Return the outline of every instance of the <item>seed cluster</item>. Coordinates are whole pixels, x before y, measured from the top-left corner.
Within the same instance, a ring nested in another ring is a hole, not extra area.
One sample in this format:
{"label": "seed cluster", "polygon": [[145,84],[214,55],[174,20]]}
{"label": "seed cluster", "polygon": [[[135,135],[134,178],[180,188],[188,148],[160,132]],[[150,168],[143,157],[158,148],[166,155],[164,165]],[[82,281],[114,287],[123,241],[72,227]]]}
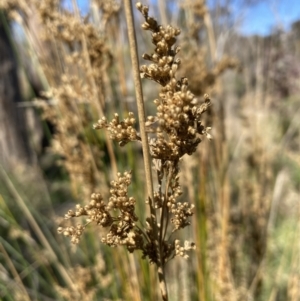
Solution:
{"label": "seed cluster", "polygon": [[[104,200],[102,195],[98,193],[92,194],[89,204],[82,206],[78,204],[75,211],[71,210],[65,215],[65,219],[69,219],[75,217],[86,216],[86,224],[84,225],[78,224],[77,226],[61,227],[58,228],[58,232],[63,234],[65,236],[71,237],[71,241],[74,243],[78,243],[83,232],[89,223],[94,223],[103,227],[104,228],[109,228],[108,234],[100,239],[102,242],[110,246],[125,245],[129,251],[143,248],[143,240],[142,233],[139,229],[135,227],[138,219],[134,211],[136,202],[134,198],[128,196],[128,187],[131,183],[131,173],[126,171],[123,175],[119,173],[117,180],[111,182],[110,197],[108,201]],[[116,212],[120,213],[117,215],[114,213]]]}
{"label": "seed cluster", "polygon": [[172,48],[176,42],[176,36],[180,35],[180,30],[173,27],[169,25],[165,28],[158,25],[157,21],[151,17],[148,16],[148,12],[149,8],[147,6],[143,6],[141,3],[137,3],[137,7],[143,15],[146,21],[142,25],[142,29],[152,31],[152,42],[155,46],[155,51],[152,55],[147,54],[143,54],[143,58],[152,62],[149,66],[143,65],[140,69],[142,77],[148,78],[155,81],[163,86],[170,82],[172,75],[176,72],[177,68],[180,63],[180,60],[174,60],[176,54],[180,51],[180,47]]}
{"label": "seed cluster", "polygon": [[205,103],[198,107],[191,104],[193,95],[189,91],[185,92],[187,86],[183,84],[180,92],[169,92],[166,94],[160,93],[161,98],[154,101],[157,106],[157,116],[153,118],[152,116],[148,117],[148,121],[147,126],[153,124],[153,121],[157,121],[158,125],[156,129],[157,137],[150,140],[150,144],[153,157],[158,159],[174,161],[179,160],[182,156],[186,154],[190,155],[195,152],[198,144],[202,141],[198,134],[205,135],[210,139],[212,138],[208,132],[209,127],[204,127],[200,121],[200,117],[203,112],[206,111],[210,103],[210,98],[206,95]]}
{"label": "seed cluster", "polygon": [[180,247],[180,240],[175,240],[175,256],[180,256],[186,259],[188,258],[188,256],[186,252],[196,249],[196,247],[194,243],[190,243],[189,241],[186,241],[185,240],[183,248],[181,245]]}
{"label": "seed cluster", "polygon": [[108,123],[106,117],[102,117],[96,124],[93,125],[94,129],[98,129],[107,128],[107,129],[110,133],[110,139],[118,141],[120,146],[124,146],[126,144],[131,141],[135,141],[139,140],[140,141],[141,139],[134,127],[136,121],[132,112],[128,112],[128,118],[127,118],[123,121],[119,121],[119,115],[116,113],[113,118],[111,122]]}
{"label": "seed cluster", "polygon": [[207,110],[210,104],[209,95],[204,95],[205,103],[201,105],[197,104],[197,100],[188,88],[188,78],[182,78],[178,81],[175,76],[181,61],[175,57],[181,49],[175,45],[176,41],[176,36],[180,35],[180,30],[168,25],[166,28],[157,24],[156,20],[148,16],[148,7],[138,3],[137,7],[146,19],[141,28],[152,31],[152,42],[155,46],[154,53],[150,54],[144,54],[143,58],[152,62],[150,65],[143,65],[140,69],[142,77],[150,79],[158,83],[162,86],[159,98],[154,100],[157,110],[156,116],[149,116],[147,120],[147,124],[151,129],[151,125],[157,125],[156,129],[157,137],[151,140],[150,144],[153,157],[158,159],[176,161],[185,154],[191,155],[196,149],[201,140],[199,135],[206,135],[209,139],[211,136],[206,132],[210,129],[203,126],[200,119],[202,114]]}
{"label": "seed cluster", "polygon": [[185,202],[183,203],[172,204],[170,211],[174,216],[171,220],[175,227],[175,230],[186,227],[186,226],[190,225],[190,223],[187,218],[193,215],[193,211],[194,205],[191,205],[187,202]]}

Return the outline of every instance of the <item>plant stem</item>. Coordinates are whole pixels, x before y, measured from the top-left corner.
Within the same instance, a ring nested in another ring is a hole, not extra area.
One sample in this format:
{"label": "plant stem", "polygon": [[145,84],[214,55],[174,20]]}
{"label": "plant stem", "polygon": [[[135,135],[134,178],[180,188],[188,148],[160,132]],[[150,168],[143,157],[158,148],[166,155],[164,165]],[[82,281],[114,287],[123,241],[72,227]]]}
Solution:
{"label": "plant stem", "polygon": [[153,231],[154,236],[157,255],[157,269],[160,287],[162,298],[164,301],[168,301],[168,295],[165,277],[164,266],[162,260],[162,246],[159,242],[159,231],[157,223],[156,211],[155,211],[153,203],[154,198],[153,195],[153,185],[151,167],[151,160],[149,150],[148,137],[146,132],[145,123],[145,112],[142,88],[141,84],[140,75],[139,64],[137,52],[137,45],[134,24],[132,9],[132,5],[131,0],[125,0],[125,10],[127,25],[133,72],[138,111],[140,131],[142,141],[142,145],[144,160],[145,174],[146,180],[149,205],[150,209],[151,219],[151,224]]}

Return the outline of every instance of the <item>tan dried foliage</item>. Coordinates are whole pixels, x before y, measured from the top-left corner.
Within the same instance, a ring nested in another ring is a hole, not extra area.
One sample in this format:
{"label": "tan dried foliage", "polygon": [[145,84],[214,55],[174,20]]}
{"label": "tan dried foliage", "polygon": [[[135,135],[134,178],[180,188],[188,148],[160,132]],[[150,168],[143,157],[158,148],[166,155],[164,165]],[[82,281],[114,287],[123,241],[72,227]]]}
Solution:
{"label": "tan dried foliage", "polygon": [[[55,130],[51,151],[60,155],[62,159],[60,163],[65,167],[70,176],[74,194],[79,197],[88,197],[94,189],[96,184],[100,185],[103,180],[100,171],[102,153],[89,142],[88,129],[94,119],[94,111],[102,112],[105,94],[103,79],[106,71],[112,60],[112,56],[105,41],[105,36],[100,32],[86,19],[81,19],[80,16],[60,9],[60,2],[55,0],[35,1],[15,1],[11,0],[1,2],[1,7],[7,10],[10,16],[22,25],[28,38],[34,45],[43,75],[50,87],[44,96],[47,100],[41,100],[39,104],[44,112],[44,116],[55,126]],[[32,17],[36,20],[34,30],[30,27]]]}

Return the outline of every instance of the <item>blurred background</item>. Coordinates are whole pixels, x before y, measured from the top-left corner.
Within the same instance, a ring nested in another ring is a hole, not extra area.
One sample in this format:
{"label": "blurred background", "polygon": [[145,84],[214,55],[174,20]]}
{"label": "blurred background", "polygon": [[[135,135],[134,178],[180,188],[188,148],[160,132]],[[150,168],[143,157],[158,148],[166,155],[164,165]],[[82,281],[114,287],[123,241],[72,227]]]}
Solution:
{"label": "blurred background", "polygon": [[[63,218],[65,213],[77,204],[87,204],[93,191],[108,196],[110,183],[119,171],[132,170],[133,179],[130,194],[137,199],[137,215],[143,215],[145,201],[142,152],[140,145],[132,143],[121,148],[109,139],[106,131],[96,131],[91,127],[104,115],[110,120],[115,112],[126,118],[128,111],[136,112],[135,97],[123,5],[122,1],[80,0],[0,0],[0,300],[159,300],[159,291],[154,267],[141,259],[141,253],[129,254],[121,248],[112,249],[100,243],[101,229],[90,224],[77,247],[56,232],[57,227],[69,224]],[[181,61],[178,77],[188,77],[190,90],[200,99],[209,92],[213,104],[203,122],[212,128],[213,141],[203,140],[195,154],[183,158],[181,169],[182,200],[188,200],[196,205],[191,227],[182,232],[182,238],[194,241],[198,247],[188,260],[174,259],[166,268],[171,301],[215,300],[300,301],[300,152],[300,6],[297,0],[284,1],[228,0],[195,1],[155,0],[143,2],[151,7],[149,13],[163,25],[169,24],[182,30],[177,42],[181,49],[178,55]],[[139,56],[153,52],[150,33],[141,30],[142,17],[136,10],[135,17]],[[157,83],[143,80],[147,114],[155,114],[153,102],[159,92]]]}

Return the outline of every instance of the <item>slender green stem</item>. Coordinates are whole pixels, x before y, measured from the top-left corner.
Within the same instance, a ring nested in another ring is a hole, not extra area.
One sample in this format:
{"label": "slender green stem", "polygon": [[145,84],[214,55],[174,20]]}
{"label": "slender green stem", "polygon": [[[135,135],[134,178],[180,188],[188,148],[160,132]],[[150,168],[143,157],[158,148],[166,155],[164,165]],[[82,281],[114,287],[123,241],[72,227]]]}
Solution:
{"label": "slender green stem", "polygon": [[156,213],[153,202],[154,198],[152,175],[151,168],[151,161],[149,149],[148,138],[145,126],[145,120],[146,122],[143,95],[140,77],[139,64],[137,52],[137,45],[134,24],[132,9],[132,5],[131,0],[125,0],[125,10],[128,32],[129,41],[130,49],[133,71],[135,87],[137,102],[139,121],[141,135],[142,141],[142,146],[144,159],[145,173],[147,188],[148,198],[150,210],[151,218],[151,225],[153,229],[154,236],[157,255],[157,267],[158,275],[160,286],[161,294],[164,301],[168,301],[168,295],[165,277],[164,268],[162,260],[162,246],[159,242],[159,229],[158,229]]}

